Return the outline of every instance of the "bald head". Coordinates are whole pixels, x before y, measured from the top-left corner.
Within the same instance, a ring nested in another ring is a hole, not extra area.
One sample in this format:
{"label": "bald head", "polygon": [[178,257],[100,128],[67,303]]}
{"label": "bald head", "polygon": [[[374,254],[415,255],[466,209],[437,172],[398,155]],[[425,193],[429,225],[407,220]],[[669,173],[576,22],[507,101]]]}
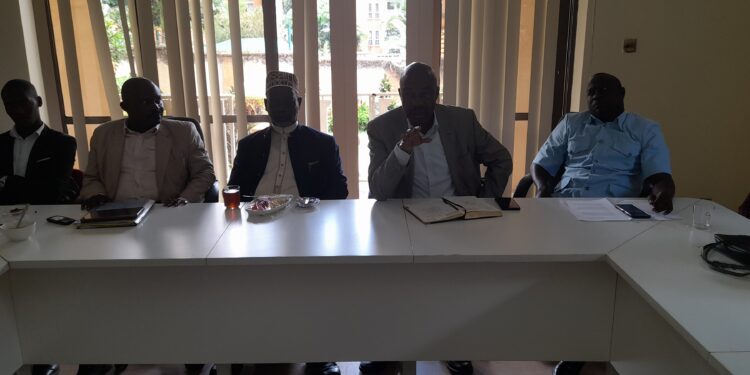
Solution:
{"label": "bald head", "polygon": [[40,116],[39,109],[42,105],[42,98],[38,96],[35,87],[28,81],[20,79],[14,79],[9,81],[5,84],[0,92],[5,109],[9,116],[14,122],[16,129],[22,134],[27,134],[39,128],[42,124]]}
{"label": "bald head", "polygon": [[439,89],[436,76],[430,66],[419,62],[415,62],[408,65],[405,69],[400,81],[399,93],[405,113],[412,126],[421,126],[425,133],[432,125],[434,117],[434,112],[438,97]]}
{"label": "bald head", "polygon": [[400,80],[400,85],[402,88],[407,81],[412,81],[416,80],[425,81],[432,84],[433,86],[437,87],[437,79],[432,69],[429,65],[419,62],[414,62],[406,66]]}
{"label": "bald head", "polygon": [[3,100],[5,100],[13,96],[25,95],[29,95],[35,97],[37,96],[37,92],[34,86],[31,82],[21,79],[11,79],[4,85],[0,94]]}
{"label": "bald head", "polygon": [[136,77],[127,80],[122,86],[121,91],[122,101],[120,107],[128,113],[128,128],[141,132],[149,130],[160,123],[164,109],[160,89],[151,81],[142,77]]}

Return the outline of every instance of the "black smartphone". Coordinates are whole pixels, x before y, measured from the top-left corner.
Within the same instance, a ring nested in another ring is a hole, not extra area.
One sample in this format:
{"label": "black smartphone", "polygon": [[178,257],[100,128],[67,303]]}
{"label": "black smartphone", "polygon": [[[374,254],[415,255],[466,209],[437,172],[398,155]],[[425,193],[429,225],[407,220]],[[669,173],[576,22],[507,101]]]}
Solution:
{"label": "black smartphone", "polygon": [[496,201],[502,210],[510,211],[519,210],[520,210],[520,207],[516,201],[512,198],[495,198]]}
{"label": "black smartphone", "polygon": [[630,217],[636,219],[646,219],[651,218],[651,215],[641,210],[635,206],[631,204],[616,204],[615,207]]}
{"label": "black smartphone", "polygon": [[59,215],[55,215],[55,216],[48,217],[46,220],[51,223],[62,225],[69,225],[75,222],[75,219]]}

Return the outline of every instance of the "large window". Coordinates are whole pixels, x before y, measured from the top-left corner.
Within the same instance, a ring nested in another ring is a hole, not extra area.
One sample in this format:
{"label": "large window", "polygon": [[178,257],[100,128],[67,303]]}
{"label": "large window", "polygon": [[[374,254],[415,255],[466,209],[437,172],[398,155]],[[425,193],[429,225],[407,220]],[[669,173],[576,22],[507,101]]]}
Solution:
{"label": "large window", "polygon": [[[119,86],[131,76],[144,76],[158,83],[164,95],[166,115],[199,119],[221,184],[227,180],[239,139],[269,125],[263,102],[266,71],[273,69],[295,72],[300,79],[305,109],[300,116],[309,125],[337,136],[352,192],[359,189],[359,197],[367,197],[367,172],[369,161],[365,128],[369,120],[400,105],[398,93],[399,78],[408,59],[427,62],[440,72],[441,102],[473,108],[484,126],[514,152],[513,186],[528,170],[527,128],[537,129],[541,120],[534,120],[531,98],[545,82],[532,83],[532,76],[549,67],[536,63],[532,54],[538,41],[552,46],[553,32],[540,39],[534,33],[548,21],[535,11],[536,0],[513,2],[465,2],[457,0],[356,0],[154,0],[148,1],[116,0],[48,0],[60,103],[62,121],[70,134],[88,139],[96,125],[125,115],[119,107]],[[344,101],[356,95],[356,112],[333,114],[334,92]],[[356,79],[332,80],[351,68],[356,69]],[[78,166],[85,167],[87,150],[79,146]],[[338,26],[332,28],[331,5],[335,2]],[[356,39],[356,50],[347,49],[351,40]],[[354,18],[348,26],[341,15]],[[355,67],[341,62],[350,58]],[[356,166],[348,165],[348,160],[357,160]]]}

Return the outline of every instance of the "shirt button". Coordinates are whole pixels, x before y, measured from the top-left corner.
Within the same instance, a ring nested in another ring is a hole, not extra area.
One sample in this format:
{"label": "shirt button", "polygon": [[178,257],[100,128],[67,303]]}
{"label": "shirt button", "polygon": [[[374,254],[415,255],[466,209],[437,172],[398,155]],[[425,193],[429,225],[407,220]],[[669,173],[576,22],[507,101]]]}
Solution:
{"label": "shirt button", "polygon": [[598,143],[600,143],[600,144],[604,142],[604,141],[600,139],[599,141],[598,139]]}
{"label": "shirt button", "polygon": [[585,187],[585,190],[589,190],[589,187]]}

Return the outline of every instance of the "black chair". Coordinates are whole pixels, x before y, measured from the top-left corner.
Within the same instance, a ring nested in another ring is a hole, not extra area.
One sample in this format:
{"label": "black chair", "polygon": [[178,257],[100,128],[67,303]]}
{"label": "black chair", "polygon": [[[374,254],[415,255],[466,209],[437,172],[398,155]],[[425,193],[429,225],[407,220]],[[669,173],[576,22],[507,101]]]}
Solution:
{"label": "black chair", "polygon": [[[206,192],[204,195],[204,203],[217,203],[219,200],[219,186],[218,181],[214,181],[212,185]],[[188,122],[192,123],[203,141],[205,142],[204,133],[203,135],[202,129],[198,120],[191,118],[187,117],[167,116],[163,116],[166,118],[172,120]]]}
{"label": "black chair", "polygon": [[532,176],[529,174],[527,174],[521,178],[518,183],[513,193],[513,197],[516,198],[516,197],[521,198],[526,197],[530,189],[534,182]]}

